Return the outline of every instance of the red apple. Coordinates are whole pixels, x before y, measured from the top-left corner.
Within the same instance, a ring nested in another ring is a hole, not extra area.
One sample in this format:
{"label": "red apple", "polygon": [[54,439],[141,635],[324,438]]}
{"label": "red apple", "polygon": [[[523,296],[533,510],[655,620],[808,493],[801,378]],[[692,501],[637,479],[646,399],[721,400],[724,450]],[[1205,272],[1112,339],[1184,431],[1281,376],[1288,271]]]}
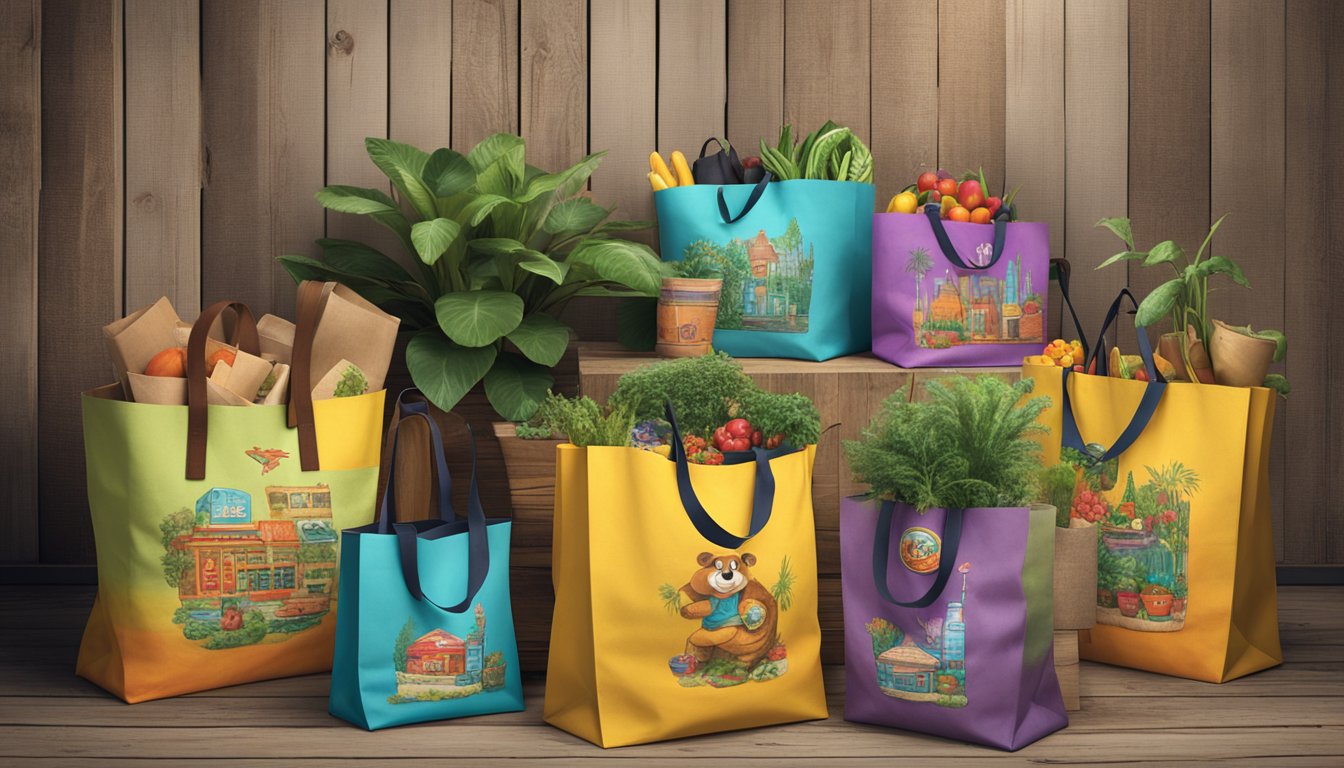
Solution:
{"label": "red apple", "polygon": [[979,194],[983,200],[983,191],[978,180],[972,179],[968,179],[961,182],[958,189],[957,196],[959,200],[965,200],[968,195],[975,194]]}
{"label": "red apple", "polygon": [[931,171],[927,171],[919,175],[917,182],[917,190],[921,192],[933,190],[937,184],[938,178],[937,174]]}

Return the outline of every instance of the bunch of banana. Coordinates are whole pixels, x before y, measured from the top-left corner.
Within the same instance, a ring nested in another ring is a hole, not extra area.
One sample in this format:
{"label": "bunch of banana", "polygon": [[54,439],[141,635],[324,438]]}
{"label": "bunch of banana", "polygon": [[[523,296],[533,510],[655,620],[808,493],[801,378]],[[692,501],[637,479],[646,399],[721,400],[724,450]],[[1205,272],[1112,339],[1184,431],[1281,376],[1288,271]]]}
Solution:
{"label": "bunch of banana", "polygon": [[649,159],[651,170],[647,175],[652,187],[655,192],[673,187],[694,185],[694,181],[690,167],[683,153],[678,150],[671,153],[672,167],[675,171],[675,175],[658,152],[652,152]]}

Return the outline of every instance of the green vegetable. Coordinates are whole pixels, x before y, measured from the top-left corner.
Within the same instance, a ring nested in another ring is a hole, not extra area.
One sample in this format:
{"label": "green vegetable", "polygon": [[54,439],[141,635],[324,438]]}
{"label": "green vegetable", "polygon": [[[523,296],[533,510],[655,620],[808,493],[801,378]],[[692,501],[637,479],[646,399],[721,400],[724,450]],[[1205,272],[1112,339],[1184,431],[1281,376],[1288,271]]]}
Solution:
{"label": "green vegetable", "polygon": [[820,436],[820,415],[814,403],[807,397],[799,393],[783,394],[755,390],[743,394],[734,415],[745,418],[766,437],[783,434],[788,445],[799,446],[818,443]]}
{"label": "green vegetable", "polygon": [[630,446],[632,431],[636,420],[631,409],[627,406],[604,408],[587,396],[571,398],[548,392],[538,411],[537,415],[543,429],[549,434],[559,434],[567,436],[571,443],[579,447],[596,446]]}
{"label": "green vegetable", "polygon": [[870,486],[872,495],[909,504],[921,512],[930,508],[1015,507],[1026,505],[1035,494],[1039,446],[1028,436],[1044,431],[1034,420],[1049,404],[1049,398],[1038,397],[1022,402],[1035,383],[1028,378],[1011,385],[988,375],[972,380],[956,377],[928,383],[930,402],[910,403],[904,388],[886,400],[860,440],[844,442],[844,449],[856,478]]}
{"label": "green vegetable", "polygon": [[342,373],[340,379],[334,389],[333,397],[350,397],[364,394],[368,389],[368,381],[361,369],[354,364],[350,364]]}
{"label": "green vegetable", "polygon": [[515,432],[516,436],[521,439],[534,440],[545,440],[552,439],[552,431],[547,427],[524,422],[516,425]]}
{"label": "green vegetable", "polygon": [[1052,505],[1056,508],[1056,523],[1058,527],[1068,527],[1076,479],[1075,469],[1067,463],[1061,463],[1042,469],[1039,475],[1040,492],[1037,498],[1040,502]]}
{"label": "green vegetable", "polygon": [[772,147],[762,139],[759,148],[762,164],[776,180],[817,179],[873,183],[873,163],[870,151],[851,130],[828,121],[818,131],[808,134],[801,144],[795,144],[792,137],[792,127],[788,124],[782,129],[776,146]]}
{"label": "green vegetable", "polygon": [[262,398],[268,395],[273,388],[276,382],[276,377],[274,367],[273,367],[261,384],[258,390],[257,397]]}
{"label": "green vegetable", "polygon": [[707,435],[733,417],[732,406],[758,388],[731,357],[721,352],[705,356],[661,361],[644,366],[622,376],[608,402],[614,407],[630,407],[636,420],[664,418],[665,404],[670,401],[674,408],[682,434]]}

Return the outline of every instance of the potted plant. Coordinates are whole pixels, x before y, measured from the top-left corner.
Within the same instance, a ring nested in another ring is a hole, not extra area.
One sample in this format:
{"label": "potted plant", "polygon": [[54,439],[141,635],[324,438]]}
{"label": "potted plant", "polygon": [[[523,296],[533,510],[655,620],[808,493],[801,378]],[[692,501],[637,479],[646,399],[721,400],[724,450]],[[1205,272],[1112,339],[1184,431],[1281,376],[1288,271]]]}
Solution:
{"label": "potted plant", "polygon": [[1186,579],[1183,575],[1177,577],[1173,583],[1172,592],[1172,601],[1171,614],[1177,617],[1183,617],[1186,609],[1188,593],[1188,587]]}
{"label": "potted plant", "polygon": [[1087,629],[1095,624],[1095,603],[1098,590],[1097,529],[1095,525],[1070,528],[1070,509],[1077,480],[1075,467],[1062,462],[1042,470],[1039,476],[1038,502],[1052,506],[1056,511],[1054,570],[1054,626],[1056,630]]}
{"label": "potted plant", "polygon": [[1155,583],[1148,583],[1142,589],[1139,595],[1148,617],[1153,620],[1165,620],[1169,618],[1173,608],[1172,591],[1163,585]]}
{"label": "potted plant", "polygon": [[555,450],[564,441],[562,437],[552,435],[550,428],[542,424],[535,413],[531,422],[494,422],[492,426],[503,455],[514,523],[532,520],[549,527],[554,501]]}
{"label": "potted plant", "polygon": [[702,250],[690,250],[683,260],[671,263],[676,276],[662,278],[657,308],[657,343],[655,349],[659,355],[670,357],[700,356],[710,352],[713,334],[717,318],[723,279],[722,267],[714,261]]}
{"label": "potted plant", "polygon": [[1171,240],[1161,242],[1146,251],[1136,250],[1130,219],[1124,218],[1107,218],[1097,222],[1124,241],[1127,249],[1103,261],[1097,269],[1121,262],[1141,260],[1143,268],[1168,264],[1175,276],[1152,290],[1139,304],[1136,326],[1147,327],[1169,317],[1173,328],[1159,338],[1159,354],[1172,362],[1181,361],[1176,374],[1184,380],[1240,386],[1264,385],[1286,396],[1290,389],[1287,380],[1279,374],[1265,374],[1269,363],[1263,359],[1281,360],[1286,349],[1286,340],[1281,332],[1271,331],[1252,333],[1248,327],[1240,330],[1228,326],[1219,334],[1220,342],[1215,350],[1213,342],[1217,322],[1208,317],[1209,280],[1214,275],[1223,274],[1240,286],[1249,288],[1250,284],[1239,266],[1226,256],[1205,254],[1212,239],[1226,215],[1213,224],[1193,258],[1189,258],[1183,248]]}
{"label": "potted plant", "polygon": [[284,255],[278,259],[295,279],[337,280],[399,318],[409,338],[404,357],[412,380],[438,408],[450,410],[480,383],[495,413],[512,422],[531,417],[554,382],[551,371],[570,345],[571,329],[556,317],[570,300],[579,296],[655,296],[665,269],[648,246],[620,239],[621,232],[648,228],[649,222],[608,221],[611,211],[583,196],[587,181],[605,153],[592,154],[571,167],[553,174],[526,164],[524,139],[503,133],[489,136],[464,155],[444,147],[429,153],[403,143],[370,137],[364,143],[372,161],[391,181],[396,199],[379,190],[332,184],[316,193],[317,200],[328,210],[365,216],[394,232],[415,273],[370,245],[348,240],[318,239],[322,259]]}
{"label": "potted plant", "polygon": [[[1116,584],[1116,602],[1122,616],[1133,618],[1137,617],[1141,603],[1139,592],[1140,579],[1127,575],[1119,578]],[[1132,563],[1135,562],[1127,558],[1120,559]]]}
{"label": "potted plant", "polygon": [[1098,540],[1097,551],[1098,568],[1097,585],[1097,605],[1102,608],[1113,609],[1117,607],[1116,596],[1117,587],[1122,574],[1118,559]]}

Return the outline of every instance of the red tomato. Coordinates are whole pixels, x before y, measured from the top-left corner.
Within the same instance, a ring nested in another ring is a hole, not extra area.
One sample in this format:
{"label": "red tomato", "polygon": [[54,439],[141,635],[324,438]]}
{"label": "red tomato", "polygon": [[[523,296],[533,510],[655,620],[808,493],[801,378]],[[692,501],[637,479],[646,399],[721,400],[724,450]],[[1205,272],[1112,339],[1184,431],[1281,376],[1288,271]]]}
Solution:
{"label": "red tomato", "polygon": [[746,437],[734,437],[725,441],[720,450],[726,452],[743,451],[747,451],[751,449],[751,445],[750,438]]}
{"label": "red tomato", "polygon": [[937,180],[936,189],[942,196],[950,196],[955,197],[958,192],[958,185],[955,179],[947,178]]}
{"label": "red tomato", "polygon": [[761,430],[754,430],[751,436],[751,441],[753,446],[759,446],[762,444],[763,436]]}
{"label": "red tomato", "polygon": [[720,450],[724,450],[724,444],[733,437],[733,436],[728,433],[725,427],[718,427],[714,432],[712,437],[714,446]]}
{"label": "red tomato", "polygon": [[1145,368],[1140,368],[1135,372],[1134,377],[1135,380],[1145,382],[1149,381],[1149,376]]}
{"label": "red tomato", "polygon": [[727,422],[723,428],[729,435],[736,438],[749,437],[752,432],[752,428],[749,422],[744,418],[736,418]]}
{"label": "red tomato", "polygon": [[934,189],[939,178],[935,172],[927,171],[919,175],[917,182],[917,190],[921,192]]}

